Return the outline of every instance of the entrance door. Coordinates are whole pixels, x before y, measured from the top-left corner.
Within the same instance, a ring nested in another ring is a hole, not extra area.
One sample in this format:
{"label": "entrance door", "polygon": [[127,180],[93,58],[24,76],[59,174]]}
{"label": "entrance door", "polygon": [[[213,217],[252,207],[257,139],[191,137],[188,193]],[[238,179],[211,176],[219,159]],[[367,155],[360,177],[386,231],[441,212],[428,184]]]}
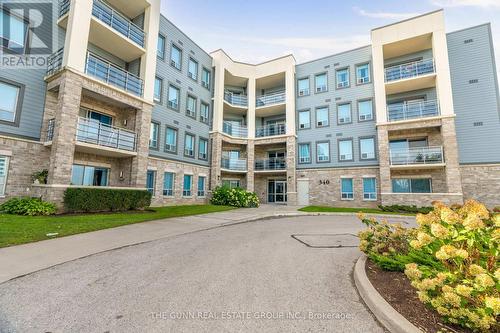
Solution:
{"label": "entrance door", "polygon": [[298,179],[297,182],[298,202],[299,205],[304,206],[308,206],[309,204],[309,179]]}
{"label": "entrance door", "polygon": [[283,204],[287,202],[287,184],[286,180],[269,180],[268,183],[268,202],[271,203]]}

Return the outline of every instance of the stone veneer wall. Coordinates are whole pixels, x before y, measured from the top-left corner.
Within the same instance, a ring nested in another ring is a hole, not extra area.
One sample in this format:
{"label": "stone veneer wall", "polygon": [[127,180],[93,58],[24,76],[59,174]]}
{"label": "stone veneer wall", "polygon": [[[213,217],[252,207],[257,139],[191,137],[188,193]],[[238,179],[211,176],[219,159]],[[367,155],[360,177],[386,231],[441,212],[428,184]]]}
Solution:
{"label": "stone veneer wall", "polygon": [[489,165],[461,165],[460,170],[463,190],[464,200],[473,198],[487,205],[489,208],[500,207],[500,164],[493,164]]}

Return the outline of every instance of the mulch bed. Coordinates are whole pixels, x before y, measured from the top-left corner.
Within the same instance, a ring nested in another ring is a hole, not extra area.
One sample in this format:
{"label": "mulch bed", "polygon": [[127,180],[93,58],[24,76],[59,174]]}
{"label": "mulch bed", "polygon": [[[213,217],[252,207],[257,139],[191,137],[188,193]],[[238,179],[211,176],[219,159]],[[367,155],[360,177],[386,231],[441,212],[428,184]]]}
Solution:
{"label": "mulch bed", "polygon": [[415,290],[404,273],[384,271],[367,259],[366,270],[367,276],[374,287],[389,304],[397,311],[418,328],[424,332],[436,333],[437,332],[446,332],[469,333],[473,331],[467,329],[444,323],[437,312],[425,306],[418,298]]}

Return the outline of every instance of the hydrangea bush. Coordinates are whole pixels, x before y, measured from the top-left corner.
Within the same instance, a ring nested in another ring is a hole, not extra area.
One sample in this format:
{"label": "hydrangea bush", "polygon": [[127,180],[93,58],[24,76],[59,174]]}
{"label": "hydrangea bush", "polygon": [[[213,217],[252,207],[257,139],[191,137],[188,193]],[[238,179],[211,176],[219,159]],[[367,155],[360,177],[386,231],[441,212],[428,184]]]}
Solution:
{"label": "hydrangea bush", "polygon": [[211,203],[215,205],[223,205],[237,207],[247,208],[258,207],[260,203],[258,197],[256,193],[250,192],[240,188],[230,188],[226,186],[217,187],[213,192]]}
{"label": "hydrangea bush", "polygon": [[500,270],[498,262],[500,252],[499,248],[500,238],[500,214],[489,212],[485,206],[470,199],[462,206],[448,207],[438,202],[434,204],[434,210],[430,213],[417,215],[418,228],[408,230],[395,226],[366,219],[362,216],[363,222],[369,226],[368,230],[360,233],[361,242],[359,248],[383,268],[403,269],[417,291],[420,300],[437,311],[448,322],[465,326],[477,331],[500,331],[498,322],[500,311]]}

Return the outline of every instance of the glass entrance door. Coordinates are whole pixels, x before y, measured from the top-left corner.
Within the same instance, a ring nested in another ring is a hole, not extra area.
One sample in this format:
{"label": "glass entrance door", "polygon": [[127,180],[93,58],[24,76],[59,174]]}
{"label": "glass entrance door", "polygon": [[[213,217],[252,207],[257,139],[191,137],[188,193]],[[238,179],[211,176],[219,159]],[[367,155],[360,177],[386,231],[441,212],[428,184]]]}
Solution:
{"label": "glass entrance door", "polygon": [[286,180],[269,180],[268,183],[268,203],[272,203],[283,204],[287,202],[287,184]]}

